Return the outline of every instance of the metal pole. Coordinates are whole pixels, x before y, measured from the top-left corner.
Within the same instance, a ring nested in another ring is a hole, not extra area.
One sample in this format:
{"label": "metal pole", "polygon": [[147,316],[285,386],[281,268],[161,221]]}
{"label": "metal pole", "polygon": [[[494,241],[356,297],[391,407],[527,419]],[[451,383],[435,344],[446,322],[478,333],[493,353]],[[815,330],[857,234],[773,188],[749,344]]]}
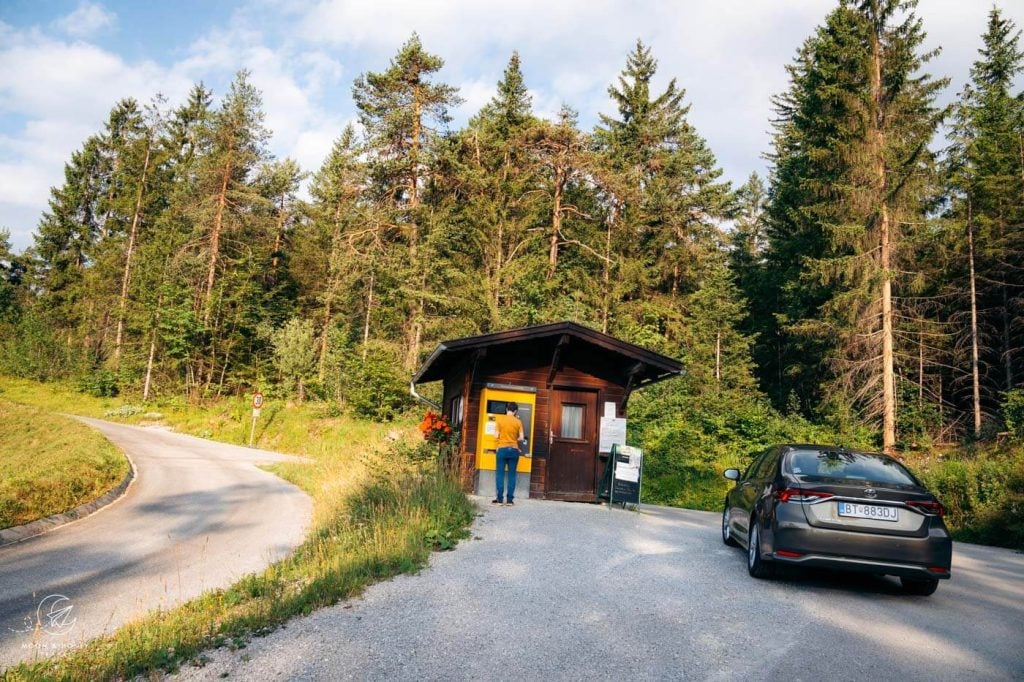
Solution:
{"label": "metal pole", "polygon": [[257,418],[255,411],[254,412],[252,418],[251,428],[249,442],[249,448],[253,447],[254,441],[254,434]]}
{"label": "metal pole", "polygon": [[642,472],[644,464],[644,456],[641,450],[640,452],[640,464],[638,476],[639,476],[638,483],[638,491],[637,512],[641,511],[640,510],[640,502],[642,495],[642,481],[643,479]]}
{"label": "metal pole", "polygon": [[611,510],[613,505],[614,486],[616,462],[616,446],[612,445],[610,456],[612,459],[612,476],[610,480],[609,499],[609,510]]}

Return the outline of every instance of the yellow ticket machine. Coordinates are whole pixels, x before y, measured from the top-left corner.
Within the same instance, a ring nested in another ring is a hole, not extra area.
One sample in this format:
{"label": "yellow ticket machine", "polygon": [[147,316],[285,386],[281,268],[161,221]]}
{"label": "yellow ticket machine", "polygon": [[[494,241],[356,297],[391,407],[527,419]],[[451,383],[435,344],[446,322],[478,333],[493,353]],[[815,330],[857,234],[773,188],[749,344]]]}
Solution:
{"label": "yellow ticket machine", "polygon": [[536,401],[536,388],[507,386],[496,384],[488,384],[481,392],[481,406],[476,456],[477,468],[480,472],[487,471],[492,472],[491,481],[496,467],[497,426],[495,417],[506,412],[507,402],[515,402],[518,406],[518,416],[523,425],[527,441],[527,445],[518,461],[517,472],[529,474],[531,470],[533,444],[534,416]]}

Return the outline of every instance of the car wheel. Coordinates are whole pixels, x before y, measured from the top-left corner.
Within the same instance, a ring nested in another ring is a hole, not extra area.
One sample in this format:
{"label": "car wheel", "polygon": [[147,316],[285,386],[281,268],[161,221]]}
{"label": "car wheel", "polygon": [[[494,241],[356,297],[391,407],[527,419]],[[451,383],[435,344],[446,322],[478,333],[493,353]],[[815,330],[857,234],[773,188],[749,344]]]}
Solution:
{"label": "car wheel", "polygon": [[900,578],[903,591],[909,594],[921,596],[928,596],[933,594],[937,589],[939,581],[936,579],[921,579],[902,577]]}
{"label": "car wheel", "polygon": [[748,572],[752,577],[760,579],[766,579],[771,578],[774,572],[774,566],[769,562],[764,561],[761,556],[760,548],[759,523],[756,517],[752,517],[749,526],[747,556],[748,554]]}
{"label": "car wheel", "polygon": [[726,504],[723,510],[722,521],[722,538],[725,545],[733,547],[739,546],[739,544],[732,536],[730,525],[730,517],[728,504]]}

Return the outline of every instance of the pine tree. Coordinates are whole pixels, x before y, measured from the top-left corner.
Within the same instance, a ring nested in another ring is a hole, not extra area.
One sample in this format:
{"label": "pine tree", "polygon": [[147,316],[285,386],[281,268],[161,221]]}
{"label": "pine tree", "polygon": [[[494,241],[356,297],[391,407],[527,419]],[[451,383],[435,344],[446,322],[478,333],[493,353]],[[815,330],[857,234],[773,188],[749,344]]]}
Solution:
{"label": "pine tree", "polygon": [[405,368],[411,370],[419,363],[428,292],[426,267],[421,248],[428,225],[422,203],[423,188],[431,180],[432,164],[440,137],[436,126],[446,126],[450,120],[449,109],[461,102],[454,87],[429,80],[443,67],[443,59],[425,51],[418,36],[414,33],[391,61],[388,69],[379,73],[369,72],[358,77],[352,89],[361,122],[366,132],[372,184],[371,196],[386,205],[391,214],[390,221],[400,226],[405,246],[405,290],[399,295],[405,300]]}

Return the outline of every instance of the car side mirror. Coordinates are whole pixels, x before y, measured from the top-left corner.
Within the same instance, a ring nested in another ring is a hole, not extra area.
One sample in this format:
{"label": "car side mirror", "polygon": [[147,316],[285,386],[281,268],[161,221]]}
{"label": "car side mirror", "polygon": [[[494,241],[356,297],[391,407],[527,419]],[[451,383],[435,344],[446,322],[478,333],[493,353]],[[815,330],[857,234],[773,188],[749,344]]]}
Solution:
{"label": "car side mirror", "polygon": [[734,468],[730,468],[723,471],[723,476],[729,480],[738,481],[740,477],[740,471]]}

